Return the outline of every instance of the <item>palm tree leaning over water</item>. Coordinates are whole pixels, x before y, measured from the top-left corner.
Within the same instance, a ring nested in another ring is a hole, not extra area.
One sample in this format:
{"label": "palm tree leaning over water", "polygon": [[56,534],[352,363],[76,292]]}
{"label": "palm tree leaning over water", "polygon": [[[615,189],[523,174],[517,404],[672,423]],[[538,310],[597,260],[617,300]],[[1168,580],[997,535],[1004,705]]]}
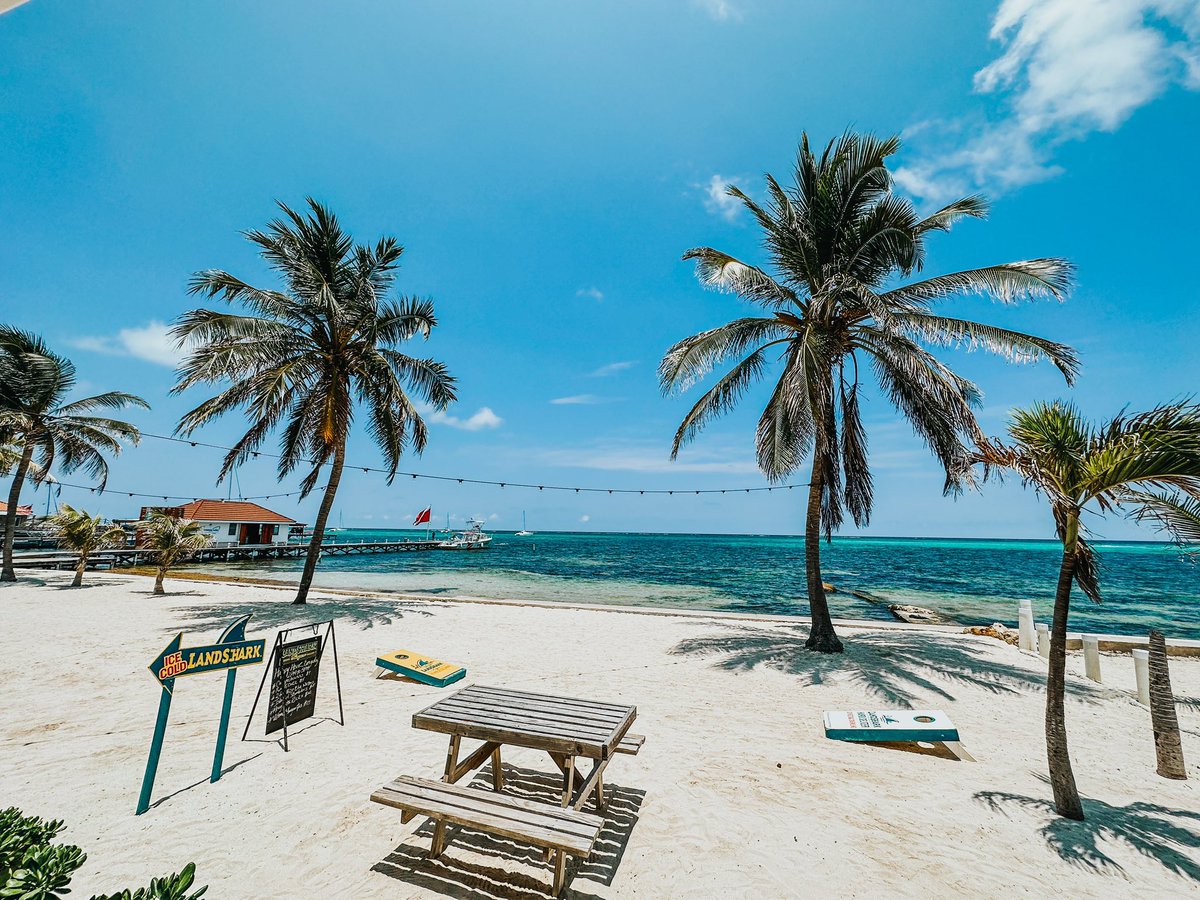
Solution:
{"label": "palm tree leaning over water", "polygon": [[1100,425],[1088,424],[1074,406],[1057,400],[1014,411],[1009,429],[1010,442],[982,441],[973,461],[982,464],[986,473],[994,469],[1013,471],[1048,500],[1063,551],[1056,589],[1051,638],[1045,721],[1048,764],[1056,809],[1060,815],[1073,819],[1084,819],[1068,753],[1064,706],[1067,623],[1072,585],[1076,583],[1089,599],[1100,602],[1097,562],[1081,518],[1085,509],[1098,514],[1120,509],[1140,520],[1155,523],[1182,543],[1200,540],[1200,406],[1175,403],[1132,415],[1122,414]]}
{"label": "palm tree leaning over water", "polygon": [[658,368],[663,392],[687,389],[720,364],[737,362],[690,410],[675,433],[672,458],[713,419],[733,408],[749,387],[767,376],[774,361],[782,364],[756,430],[757,465],[773,483],[791,475],[811,455],[805,538],[806,577],[812,622],[807,648],[835,653],[843,649],[832,624],[820,570],[820,537],[830,539],[848,510],[856,526],[868,524],[874,494],[859,403],[860,362],[869,363],[881,388],[947,470],[947,491],[957,488],[967,441],[979,433],[972,410],[981,397],[977,387],[942,364],[923,344],[980,347],[1017,361],[1050,360],[1073,383],[1078,361],[1070,347],[1043,338],[932,312],[933,303],[951,295],[980,293],[1005,303],[1040,297],[1065,298],[1073,267],[1063,259],[1035,259],[946,274],[894,287],[892,280],[922,270],[926,238],[965,217],[983,217],[987,205],[979,196],[960,199],[923,219],[908,200],[894,194],[886,160],[899,149],[899,139],[847,133],[816,155],[803,135],[790,189],[766,175],[768,202],[760,204],[732,185],[727,191],[747,208],[760,227],[774,275],[710,247],[688,250],[683,259],[695,259],[702,284],[734,293],[766,311],[767,315],[744,317],[680,341],[668,350]]}
{"label": "palm tree leaning over water", "polygon": [[229,385],[182,417],[177,430],[185,436],[231,410],[244,410],[251,426],[225,458],[218,481],[254,454],[277,425],[281,430],[278,475],[281,480],[299,466],[311,466],[301,483],[302,497],[314,490],[326,465],[329,471],[295,603],[306,603],[329,515],[345,465],[346,445],[358,401],[368,415],[367,431],[384,454],[391,482],[406,447],[422,452],[427,443],[427,428],[407,390],[436,410],[443,410],[456,399],[454,380],[442,362],[405,355],[395,347],[418,335],[427,338],[437,323],[431,301],[417,298],[385,299],[395,280],[403,248],[390,236],[370,245],[356,245],[328,209],[309,198],[307,216],[279,204],[284,216],[246,234],[281,280],[282,290],[256,288],[222,270],[207,270],[194,275],[189,292],[242,305],[243,313],[198,308],[181,316],[172,332],[192,350],[180,367],[175,394],[200,383]]}
{"label": "palm tree leaning over water", "polygon": [[20,455],[13,466],[8,505],[13,514],[7,516],[4,533],[3,565],[0,580],[16,580],[12,554],[15,535],[15,515],[24,481],[29,477],[41,484],[56,463],[65,473],[81,469],[99,482],[101,490],[107,482],[108,466],[103,454],[119,455],[122,439],[136,444],[141,436],[137,428],[127,422],[89,414],[101,409],[120,409],[130,406],[150,407],[142,398],[123,392],[110,392],[66,403],[66,399],[76,384],[76,369],[69,360],[52,352],[39,336],[13,328],[0,325],[0,444],[20,449]]}

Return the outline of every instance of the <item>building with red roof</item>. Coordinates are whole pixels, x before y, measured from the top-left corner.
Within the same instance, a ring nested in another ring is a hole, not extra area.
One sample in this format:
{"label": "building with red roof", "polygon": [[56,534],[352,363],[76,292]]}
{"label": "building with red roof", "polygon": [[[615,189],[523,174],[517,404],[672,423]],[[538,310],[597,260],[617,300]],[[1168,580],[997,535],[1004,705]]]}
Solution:
{"label": "building with red roof", "polygon": [[140,518],[145,519],[152,510],[202,523],[205,532],[212,536],[212,546],[220,547],[287,543],[290,527],[297,524],[295,520],[249,501],[201,499],[176,507],[143,507]]}

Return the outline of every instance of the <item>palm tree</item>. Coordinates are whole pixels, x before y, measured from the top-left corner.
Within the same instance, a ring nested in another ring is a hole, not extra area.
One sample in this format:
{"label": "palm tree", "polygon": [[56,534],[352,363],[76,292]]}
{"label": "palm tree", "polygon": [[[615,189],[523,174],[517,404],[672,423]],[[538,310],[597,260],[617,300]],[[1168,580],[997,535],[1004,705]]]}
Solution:
{"label": "palm tree", "polygon": [[444,410],[455,398],[454,381],[443,362],[404,355],[396,346],[419,334],[427,338],[436,324],[432,301],[414,298],[385,299],[395,280],[403,248],[390,236],[369,245],[355,245],[328,209],[309,198],[307,217],[279,203],[284,217],[246,235],[281,279],[282,291],[254,287],[224,271],[208,270],[194,275],[189,291],[243,306],[245,314],[199,308],[183,315],[172,332],[182,342],[191,342],[192,351],[181,367],[174,393],[198,384],[228,384],[220,393],[183,415],[177,430],[186,435],[233,409],[245,410],[251,426],[225,458],[218,481],[256,452],[273,429],[281,427],[278,475],[281,480],[300,465],[312,466],[300,484],[302,497],[316,488],[323,466],[330,467],[295,603],[305,603],[318,559],[326,525],[344,468],[346,444],[358,402],[367,411],[368,432],[384,454],[391,483],[406,447],[422,452],[427,443],[427,428],[407,390],[436,410]]}
{"label": "palm tree", "polygon": [[[66,399],[76,383],[76,369],[69,360],[52,352],[39,336],[13,328],[0,325],[0,443],[21,448],[13,473],[8,500],[9,510],[17,509],[23,484],[28,476],[41,483],[56,462],[67,473],[80,469],[99,481],[100,490],[106,485],[108,468],[104,454],[118,455],[124,439],[136,444],[141,436],[137,428],[127,422],[90,414],[99,409],[121,409],[129,406],[150,407],[142,398],[123,392],[109,392],[66,403]],[[2,580],[15,580],[12,555],[15,532],[15,516],[10,515],[5,523]]]}
{"label": "palm tree", "polygon": [[973,461],[983,464],[985,475],[993,469],[1013,471],[1048,500],[1063,551],[1056,589],[1051,636],[1045,722],[1048,765],[1057,813],[1073,820],[1084,817],[1069,758],[1064,711],[1066,637],[1072,583],[1077,584],[1088,598],[1100,602],[1097,560],[1081,519],[1084,511],[1101,514],[1119,509],[1142,521],[1151,521],[1182,542],[1200,537],[1200,406],[1183,403],[1165,405],[1135,415],[1122,414],[1100,425],[1089,424],[1072,404],[1058,401],[1015,410],[1009,428],[1010,442],[982,441]]}
{"label": "palm tree", "polygon": [[723,362],[737,361],[686,414],[673,439],[672,458],[714,418],[732,409],[748,389],[781,363],[756,429],[758,467],[774,483],[786,478],[811,456],[805,537],[805,561],[812,625],[806,647],[829,653],[843,650],[831,620],[820,568],[820,536],[830,539],[848,510],[856,526],[867,525],[874,500],[860,405],[860,362],[869,364],[881,389],[947,470],[947,492],[959,486],[953,476],[968,453],[965,441],[979,432],[972,409],[981,398],[977,387],[939,361],[924,345],[981,347],[1019,362],[1048,359],[1072,382],[1078,366],[1072,349],[1049,340],[931,311],[936,300],[974,292],[1005,302],[1045,296],[1062,299],[1069,288],[1072,266],[1063,259],[1034,259],[945,274],[897,286],[893,279],[922,270],[928,234],[947,231],[961,217],[983,217],[987,205],[981,197],[963,198],[923,218],[909,201],[895,194],[886,161],[899,147],[898,139],[846,133],[816,155],[803,135],[790,189],[766,175],[768,200],[762,205],[731,185],[727,192],[740,201],[758,222],[774,275],[708,246],[687,251],[683,258],[695,260],[702,284],[734,293],[767,311],[767,315],[743,317],[684,339],[668,349],[658,369],[664,393],[686,390]]}
{"label": "palm tree", "polygon": [[157,595],[165,594],[163,583],[166,573],[176,565],[208,546],[212,539],[210,535],[203,532],[201,524],[156,510],[151,512],[148,519],[139,524],[143,547],[156,551],[156,578],[153,593]]}
{"label": "palm tree", "polygon": [[85,511],[75,509],[64,503],[59,512],[49,519],[49,525],[63,546],[77,554],[78,560],[72,586],[77,587],[81,586],[90,555],[108,547],[123,545],[126,540],[126,533],[120,526],[104,523],[100,516],[91,516]]}

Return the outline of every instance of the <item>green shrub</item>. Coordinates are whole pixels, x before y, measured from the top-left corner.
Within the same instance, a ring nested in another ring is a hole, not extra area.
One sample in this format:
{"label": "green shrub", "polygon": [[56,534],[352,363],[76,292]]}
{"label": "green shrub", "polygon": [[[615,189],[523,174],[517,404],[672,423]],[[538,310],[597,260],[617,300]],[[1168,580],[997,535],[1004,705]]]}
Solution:
{"label": "green shrub", "polygon": [[[63,844],[55,845],[50,842],[65,828],[62,821],[27,817],[17,808],[11,807],[0,811],[0,897],[4,900],[53,900],[69,893],[71,876],[86,860],[86,855],[76,846]],[[180,873],[152,880],[149,886],[132,892],[128,889],[116,894],[96,896],[91,900],[199,900],[208,888],[203,886],[193,893],[187,893],[194,880],[195,866],[190,862]]]}

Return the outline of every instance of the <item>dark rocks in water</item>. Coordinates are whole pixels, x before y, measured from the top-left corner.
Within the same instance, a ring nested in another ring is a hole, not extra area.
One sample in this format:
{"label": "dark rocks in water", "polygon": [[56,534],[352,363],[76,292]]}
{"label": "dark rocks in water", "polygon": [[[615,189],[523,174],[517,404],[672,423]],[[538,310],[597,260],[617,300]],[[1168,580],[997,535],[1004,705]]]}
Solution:
{"label": "dark rocks in water", "polygon": [[941,624],[946,621],[938,614],[931,610],[913,605],[894,604],[887,607],[896,619],[909,624]]}
{"label": "dark rocks in water", "polygon": [[822,587],[826,593],[837,593],[838,589],[833,584],[826,582],[822,582]]}
{"label": "dark rocks in water", "polygon": [[850,593],[853,596],[873,604],[883,605],[888,602],[882,598],[865,591],[851,590]]}

